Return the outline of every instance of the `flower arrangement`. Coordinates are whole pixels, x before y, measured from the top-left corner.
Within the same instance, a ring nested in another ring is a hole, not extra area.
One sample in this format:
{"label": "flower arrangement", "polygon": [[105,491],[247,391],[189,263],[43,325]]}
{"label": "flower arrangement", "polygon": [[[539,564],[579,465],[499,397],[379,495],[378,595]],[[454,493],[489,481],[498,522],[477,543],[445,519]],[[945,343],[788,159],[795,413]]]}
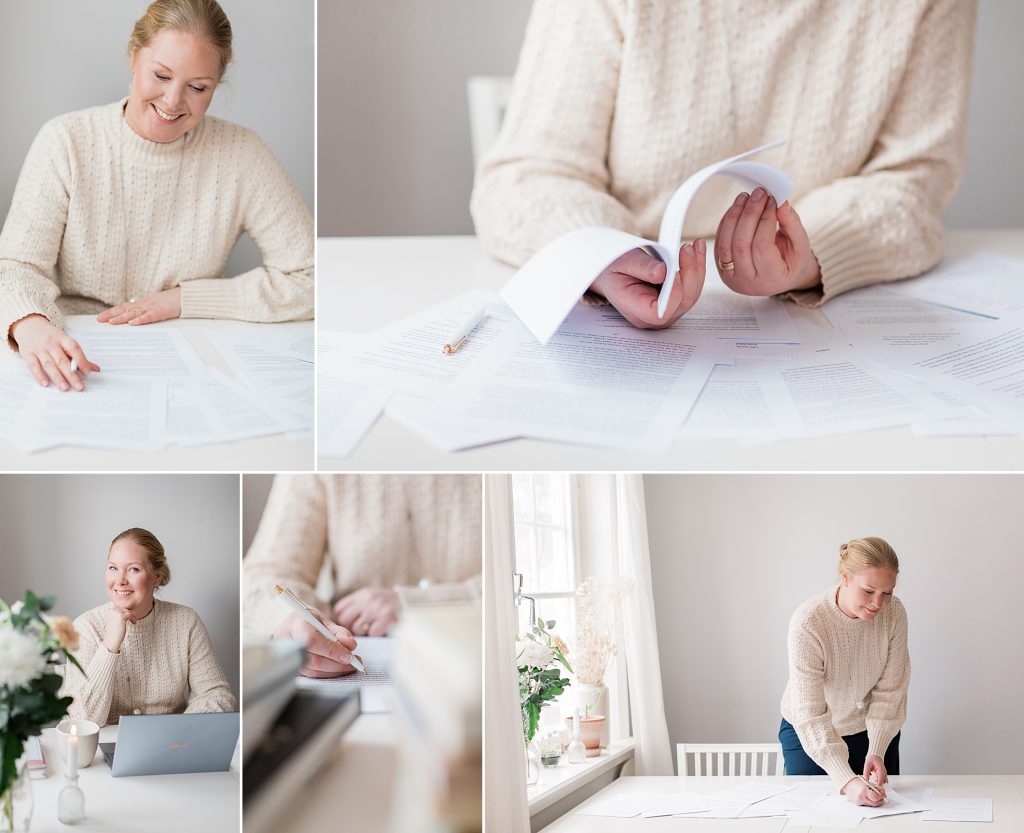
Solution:
{"label": "flower arrangement", "polygon": [[536,733],[542,711],[549,702],[560,695],[569,684],[569,679],[562,677],[562,669],[572,674],[572,669],[566,657],[569,649],[560,637],[550,632],[555,626],[555,621],[538,619],[529,632],[517,637],[517,663],[519,675],[519,686],[524,735],[527,742],[532,741]]}
{"label": "flower arrangement", "polygon": [[24,599],[9,606],[0,599],[0,812],[9,829],[13,829],[13,807],[10,792],[17,778],[17,762],[29,737],[37,733],[46,725],[64,718],[73,698],[57,696],[63,679],[48,667],[62,656],[81,670],[81,666],[70,652],[78,649],[79,636],[68,617],[51,617],[44,614],[54,606],[54,597],[38,597],[31,591],[26,591]]}
{"label": "flower arrangement", "polygon": [[610,659],[618,650],[614,637],[615,629],[615,603],[632,590],[632,582],[625,578],[617,581],[592,576],[585,579],[576,590],[576,643],[575,666],[576,678],[579,683],[600,686],[604,686],[604,676]]}

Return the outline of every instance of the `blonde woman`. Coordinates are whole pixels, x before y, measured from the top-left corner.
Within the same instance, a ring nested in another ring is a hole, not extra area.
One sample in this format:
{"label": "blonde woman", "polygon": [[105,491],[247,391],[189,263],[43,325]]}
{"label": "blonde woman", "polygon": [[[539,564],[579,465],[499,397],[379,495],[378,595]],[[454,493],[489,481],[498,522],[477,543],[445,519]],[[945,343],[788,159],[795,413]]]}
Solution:
{"label": "blonde woman", "polygon": [[[115,103],[63,115],[45,124],[30,147],[0,239],[0,325],[10,347],[20,353],[41,386],[83,390],[83,378],[100,369],[63,330],[63,314],[97,313],[100,323],[140,325],[178,317],[225,318],[269,322],[313,317],[313,228],[311,214],[286,173],[265,144],[249,129],[205,115],[232,56],[232,28],[216,0],[155,0],[136,23],[128,45],[132,78],[129,97]],[[263,266],[232,278],[222,277],[229,255],[243,231],[249,233],[262,253]]]}
{"label": "blonde woman", "polygon": [[880,806],[889,774],[899,774],[899,737],[906,715],[907,693],[911,672],[907,643],[908,628],[905,607],[893,594],[899,570],[898,558],[890,545],[880,537],[865,537],[840,546],[839,584],[802,604],[791,618],[788,637],[789,679],[781,702],[782,721],[779,733],[788,775],[826,775],[851,802],[867,806]]}
{"label": "blonde woman", "polygon": [[92,720],[102,726],[117,723],[121,715],[215,712],[235,711],[236,702],[213,651],[205,626],[194,609],[154,598],[155,590],[169,582],[170,572],[163,546],[153,533],[141,528],[131,528],[117,535],[111,543],[106,564],[105,584],[110,601],[79,616],[74,623],[82,638],[77,657],[86,674],[68,665],[64,693],[74,697],[69,716]]}

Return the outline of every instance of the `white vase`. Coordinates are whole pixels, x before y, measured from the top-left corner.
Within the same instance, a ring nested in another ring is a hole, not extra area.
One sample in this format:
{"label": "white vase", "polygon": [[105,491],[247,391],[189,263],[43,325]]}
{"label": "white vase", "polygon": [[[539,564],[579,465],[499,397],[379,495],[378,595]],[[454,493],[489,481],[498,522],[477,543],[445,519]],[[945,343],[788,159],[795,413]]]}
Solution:
{"label": "white vase", "polygon": [[[576,690],[576,707],[584,716],[591,715],[609,715],[609,709],[608,690],[607,686],[576,682],[575,686]],[[607,747],[609,742],[609,720],[605,720],[601,735],[601,748]]]}

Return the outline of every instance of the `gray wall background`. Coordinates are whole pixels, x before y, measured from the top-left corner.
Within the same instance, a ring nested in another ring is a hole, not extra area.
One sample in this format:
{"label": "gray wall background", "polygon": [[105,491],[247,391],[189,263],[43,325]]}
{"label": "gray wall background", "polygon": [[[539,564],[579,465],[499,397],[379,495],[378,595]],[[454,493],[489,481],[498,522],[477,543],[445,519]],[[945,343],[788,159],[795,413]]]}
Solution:
{"label": "gray wall background", "polygon": [[[318,24],[319,235],[365,235],[465,234],[473,232],[468,206],[473,177],[465,80],[471,75],[513,74],[531,4],[528,0],[374,0],[320,0]],[[969,120],[966,179],[946,215],[951,228],[1024,227],[1024,201],[1020,198],[1024,169],[1018,150],[1024,133],[1024,109],[1012,92],[1024,74],[1024,55],[1017,42],[1024,27],[1024,4],[1009,0],[980,0]]]}
{"label": "gray wall background", "polygon": [[800,603],[834,585],[840,544],[857,536],[880,535],[890,541],[900,558],[901,572],[895,591],[908,610],[912,672],[907,719],[900,745],[902,772],[918,774],[1010,774],[1024,771],[1024,724],[1018,715],[1024,694],[1023,629],[1019,600],[1024,574],[1019,546],[1024,537],[1024,479],[1010,475],[646,475],[644,481],[664,696],[673,751],[676,742],[775,742],[780,722],[779,705],[787,677],[786,638],[789,618]]}
{"label": "gray wall background", "polygon": [[248,551],[259,525],[274,478],[275,474],[256,473],[256,474],[242,474],[242,551],[243,557]]}
{"label": "gray wall background", "polygon": [[151,530],[164,545],[172,575],[171,583],[157,591],[157,597],[194,608],[203,619],[232,690],[238,697],[240,664],[239,649],[240,624],[239,483],[238,475],[204,474],[200,475],[0,474],[0,597],[9,603],[23,596],[25,589],[58,597],[55,612],[72,618],[107,601],[103,575],[111,539],[126,528],[137,526]]}
{"label": "gray wall background", "polygon": [[[46,120],[63,113],[112,102],[127,94],[131,78],[126,48],[134,25],[149,3],[145,0],[109,0],[87,3],[68,3],[61,0],[32,0],[31,4],[0,0],[0,163],[0,217],[6,217],[17,178],[32,140]],[[314,204],[314,0],[284,3],[273,0],[220,0],[234,32],[234,57],[207,113],[247,126],[261,136],[284,166],[312,211]],[[247,235],[242,237],[228,264],[228,277],[260,264],[260,253]]]}

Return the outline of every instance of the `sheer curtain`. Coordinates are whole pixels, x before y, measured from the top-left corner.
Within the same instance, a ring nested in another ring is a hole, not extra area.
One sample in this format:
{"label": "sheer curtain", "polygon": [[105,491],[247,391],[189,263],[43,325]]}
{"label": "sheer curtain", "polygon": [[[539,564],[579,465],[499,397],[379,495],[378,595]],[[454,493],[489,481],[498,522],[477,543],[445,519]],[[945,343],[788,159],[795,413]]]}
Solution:
{"label": "sheer curtain", "polygon": [[511,477],[507,475],[486,475],[485,480],[484,569],[485,621],[485,708],[484,731],[485,779],[485,829],[510,833],[529,833],[530,825],[525,780],[525,762],[515,657],[515,636],[517,625],[514,603],[513,576],[515,569],[515,547]]}

